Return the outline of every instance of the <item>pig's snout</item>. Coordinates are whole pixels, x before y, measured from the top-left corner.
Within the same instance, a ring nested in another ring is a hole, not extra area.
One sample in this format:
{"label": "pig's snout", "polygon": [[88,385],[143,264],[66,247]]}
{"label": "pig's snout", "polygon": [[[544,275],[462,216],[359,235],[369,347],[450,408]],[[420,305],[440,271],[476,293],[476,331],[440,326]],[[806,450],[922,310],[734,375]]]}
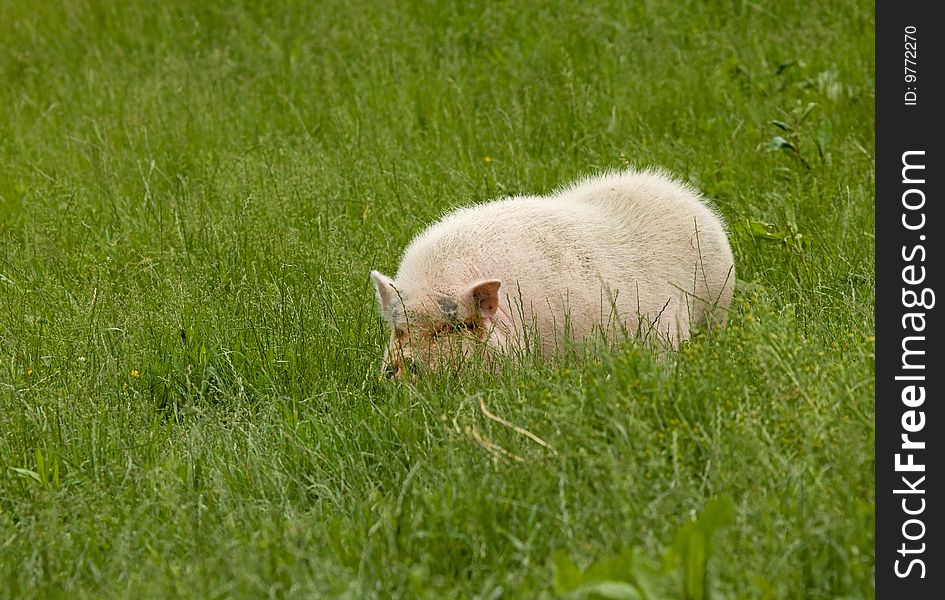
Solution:
{"label": "pig's snout", "polygon": [[403,356],[389,362],[384,369],[384,373],[387,379],[392,380],[401,380],[408,377],[411,381],[415,380],[420,370],[420,364],[411,357]]}

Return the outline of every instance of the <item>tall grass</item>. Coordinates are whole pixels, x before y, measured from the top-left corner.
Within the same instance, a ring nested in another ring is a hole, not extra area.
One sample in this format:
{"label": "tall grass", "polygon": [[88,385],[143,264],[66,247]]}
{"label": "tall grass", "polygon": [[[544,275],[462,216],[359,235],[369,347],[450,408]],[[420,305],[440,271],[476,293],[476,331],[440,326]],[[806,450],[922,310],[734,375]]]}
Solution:
{"label": "tall grass", "polygon": [[[555,586],[555,556],[568,556],[580,570],[626,551],[656,561],[713,497],[732,500],[732,523],[716,535],[707,574],[715,594],[741,598],[859,598],[872,596],[873,444],[873,6],[865,2],[604,2],[565,4],[493,2],[33,2],[2,0],[0,9],[0,597],[552,597],[565,588]],[[661,165],[704,190],[730,224],[739,280],[728,329],[698,337],[662,359],[633,343],[580,360],[504,371],[499,377],[432,378],[412,387],[379,381],[377,370],[384,333],[373,304],[368,269],[395,270],[399,251],[419,230],[452,206],[514,193],[543,193],[584,173],[627,165]]]}

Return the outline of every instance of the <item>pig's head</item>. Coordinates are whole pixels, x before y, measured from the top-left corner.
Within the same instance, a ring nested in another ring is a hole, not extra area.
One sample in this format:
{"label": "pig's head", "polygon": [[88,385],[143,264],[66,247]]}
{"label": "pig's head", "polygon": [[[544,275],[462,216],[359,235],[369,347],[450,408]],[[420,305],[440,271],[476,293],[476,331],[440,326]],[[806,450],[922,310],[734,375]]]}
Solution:
{"label": "pig's head", "polygon": [[497,344],[496,317],[499,307],[499,295],[500,281],[493,279],[475,281],[457,292],[446,293],[402,287],[378,271],[371,271],[371,278],[375,287],[379,311],[391,330],[390,339],[385,350],[381,372],[389,378],[414,380],[419,372],[437,370],[449,365],[457,365],[465,359],[488,360],[488,346]]}

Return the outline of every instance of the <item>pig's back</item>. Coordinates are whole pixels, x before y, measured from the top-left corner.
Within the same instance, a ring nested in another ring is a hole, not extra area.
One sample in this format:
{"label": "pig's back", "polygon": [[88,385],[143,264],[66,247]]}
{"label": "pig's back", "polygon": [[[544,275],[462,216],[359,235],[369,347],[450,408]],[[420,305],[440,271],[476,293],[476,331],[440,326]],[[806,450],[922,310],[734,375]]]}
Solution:
{"label": "pig's back", "polygon": [[498,278],[508,287],[515,286],[529,292],[541,285],[573,287],[579,284],[599,283],[599,267],[613,260],[614,246],[621,244],[625,232],[620,224],[608,219],[606,213],[598,207],[557,197],[513,197],[456,210],[418,236],[405,251],[398,277],[413,281],[422,281],[431,288],[445,292],[457,291],[476,279]]}
{"label": "pig's back", "polygon": [[[689,315],[693,313],[693,298],[712,301],[728,307],[734,278],[731,253],[722,222],[701,200],[694,190],[658,174],[629,172],[593,177],[549,196],[508,198],[456,210],[418,236],[405,251],[397,279],[444,293],[456,293],[475,280],[494,278],[502,280],[503,305],[522,303],[525,313],[560,318],[556,313],[567,311],[573,323],[601,322],[614,307],[621,313],[674,314],[688,332]],[[701,307],[694,320],[702,321]]]}

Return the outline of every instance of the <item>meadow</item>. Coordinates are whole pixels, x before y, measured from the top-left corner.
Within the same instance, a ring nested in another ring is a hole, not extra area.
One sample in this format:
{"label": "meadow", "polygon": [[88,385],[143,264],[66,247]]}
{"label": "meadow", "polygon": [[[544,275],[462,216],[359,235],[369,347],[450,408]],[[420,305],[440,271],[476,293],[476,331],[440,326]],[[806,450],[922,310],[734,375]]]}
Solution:
{"label": "meadow", "polygon": [[[432,2],[68,1],[0,1],[0,598],[556,598],[872,598],[873,589],[873,3],[863,1]],[[558,362],[461,377],[429,377],[413,386],[382,381],[378,369],[385,332],[376,310],[368,270],[395,271],[401,249],[418,231],[452,207],[505,195],[545,193],[579,176],[626,165],[659,165],[703,190],[729,223],[738,279],[728,328],[701,333],[666,357],[632,342]],[[710,535],[692,533],[722,512]]]}

